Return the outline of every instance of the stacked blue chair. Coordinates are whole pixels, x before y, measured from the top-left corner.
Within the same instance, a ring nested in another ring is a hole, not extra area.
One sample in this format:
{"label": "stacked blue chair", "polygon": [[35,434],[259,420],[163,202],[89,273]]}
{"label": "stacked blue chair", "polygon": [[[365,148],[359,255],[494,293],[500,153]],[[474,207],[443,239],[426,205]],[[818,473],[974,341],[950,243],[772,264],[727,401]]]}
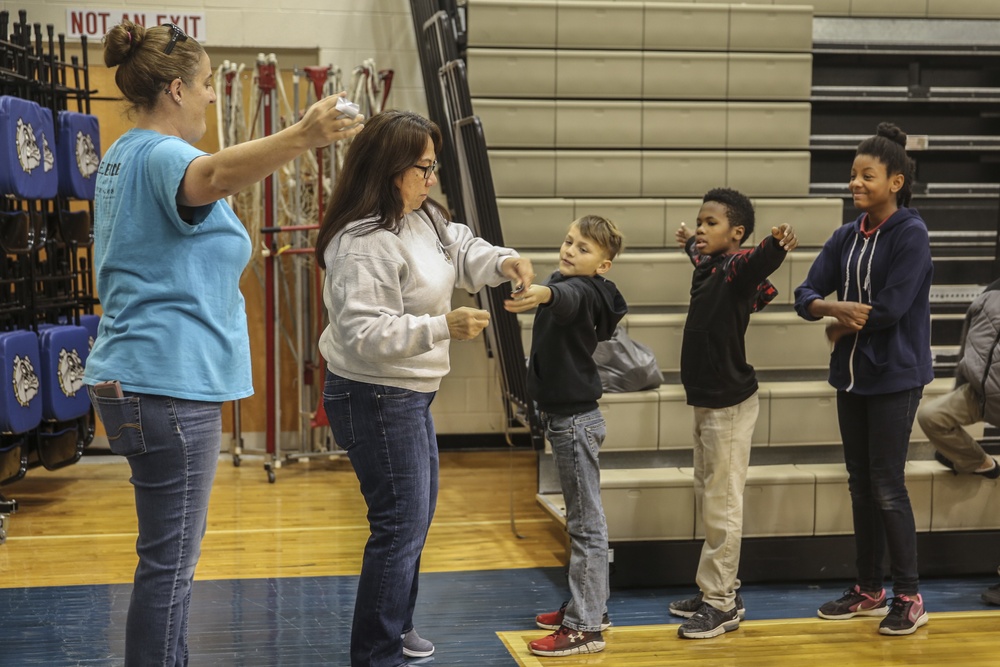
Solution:
{"label": "stacked blue chair", "polygon": [[58,173],[58,191],[60,196],[78,199],[93,199],[95,190],[96,174],[100,159],[100,143],[98,119],[93,115],[67,111],[61,111],[58,115],[59,128],[56,142]]}
{"label": "stacked blue chair", "polygon": [[39,370],[41,366],[38,338],[34,333],[25,331],[0,332],[0,484],[11,482],[23,477],[27,470],[29,434],[40,425],[42,415],[42,400],[40,392]]}
{"label": "stacked blue chair", "polygon": [[55,163],[55,133],[51,110],[30,101],[10,96],[0,96],[0,193],[23,199],[46,199],[56,197],[59,187],[58,173]]}
{"label": "stacked blue chair", "polygon": [[[52,25],[46,26],[48,39],[43,38],[41,23],[28,24],[27,11],[21,9],[13,22],[8,11],[0,10],[0,370],[5,374],[0,391],[0,489],[37,466],[53,469],[75,462],[93,438],[95,419],[83,382],[83,369],[97,330],[92,270],[92,224],[95,184],[100,158],[99,124],[91,113],[87,39],[81,38],[81,56],[66,56],[64,35],[56,36]],[[0,494],[0,545],[5,541],[9,517],[16,509],[16,502]]]}
{"label": "stacked blue chair", "polygon": [[81,457],[85,441],[83,435],[89,424],[90,400],[83,382],[84,367],[89,351],[89,332],[85,327],[72,325],[58,325],[41,328],[38,335],[39,349],[41,357],[42,422],[36,432],[36,450],[39,461],[44,467],[51,470],[73,463]]}

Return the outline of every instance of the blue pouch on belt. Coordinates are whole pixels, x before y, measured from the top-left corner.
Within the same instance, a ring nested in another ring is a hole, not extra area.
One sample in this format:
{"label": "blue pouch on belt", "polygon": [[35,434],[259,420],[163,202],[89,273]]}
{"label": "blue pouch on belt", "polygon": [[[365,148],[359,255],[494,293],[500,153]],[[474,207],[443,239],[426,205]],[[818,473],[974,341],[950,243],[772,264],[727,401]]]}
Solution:
{"label": "blue pouch on belt", "polygon": [[58,164],[59,196],[81,199],[93,199],[95,190],[96,174],[100,159],[100,147],[99,124],[97,117],[92,115],[66,111],[60,111],[58,117],[59,128],[57,138],[56,164]]}
{"label": "blue pouch on belt", "polygon": [[55,134],[51,111],[33,102],[10,96],[0,96],[0,193],[24,199],[47,199],[56,197],[58,192],[58,175],[55,163]]}

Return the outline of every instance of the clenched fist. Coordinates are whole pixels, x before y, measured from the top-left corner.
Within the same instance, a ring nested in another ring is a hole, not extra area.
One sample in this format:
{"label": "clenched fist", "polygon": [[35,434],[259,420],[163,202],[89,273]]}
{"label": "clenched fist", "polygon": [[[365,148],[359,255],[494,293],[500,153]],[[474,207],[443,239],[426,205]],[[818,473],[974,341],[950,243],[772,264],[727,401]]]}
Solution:
{"label": "clenched fist", "polygon": [[468,307],[460,307],[446,314],[446,318],[451,338],[457,340],[470,340],[474,338],[489,324],[490,316],[489,311]]}

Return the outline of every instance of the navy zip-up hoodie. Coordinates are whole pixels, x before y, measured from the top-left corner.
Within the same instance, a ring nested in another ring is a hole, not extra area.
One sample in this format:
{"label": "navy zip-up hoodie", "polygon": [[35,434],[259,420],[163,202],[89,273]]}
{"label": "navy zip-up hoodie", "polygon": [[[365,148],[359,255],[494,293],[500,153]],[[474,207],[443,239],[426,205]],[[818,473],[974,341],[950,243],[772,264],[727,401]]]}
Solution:
{"label": "navy zip-up hoodie", "polygon": [[933,270],[926,224],[915,209],[901,208],[871,232],[864,231],[862,224],[867,214],[835,231],[811,267],[806,279],[795,291],[795,310],[806,320],[817,320],[807,310],[811,302],[835,292],[839,301],[857,301],[873,305],[866,324],[857,334],[843,336],[836,344],[831,356],[829,382],[836,389],[864,395],[886,394],[924,386],[934,379],[930,346],[930,315],[929,294]]}
{"label": "navy zip-up hoodie", "polygon": [[534,321],[527,379],[528,391],[540,411],[563,415],[586,412],[598,408],[597,400],[602,396],[602,385],[593,355],[598,342],[610,339],[617,325],[627,311],[627,304],[614,283],[600,276],[564,276],[556,270],[545,283],[552,291],[551,301],[538,307]]}

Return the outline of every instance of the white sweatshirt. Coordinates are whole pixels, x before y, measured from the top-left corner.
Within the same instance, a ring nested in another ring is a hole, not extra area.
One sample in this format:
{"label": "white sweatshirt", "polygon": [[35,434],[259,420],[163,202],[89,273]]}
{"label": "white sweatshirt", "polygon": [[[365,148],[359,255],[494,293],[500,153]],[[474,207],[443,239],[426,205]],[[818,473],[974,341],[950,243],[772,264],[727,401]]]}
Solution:
{"label": "white sweatshirt", "polygon": [[330,371],[345,378],[373,384],[382,384],[422,392],[435,392],[449,369],[450,336],[445,315],[452,310],[451,297],[458,286],[474,294],[487,285],[496,286],[507,280],[501,272],[502,261],[519,255],[512,249],[495,246],[478,237],[465,225],[447,222],[435,214],[433,223],[422,210],[407,214],[397,235],[381,229],[361,236],[355,234],[367,221],[354,221],[334,237],[324,252],[326,267],[324,299],[330,321],[318,344]]}

